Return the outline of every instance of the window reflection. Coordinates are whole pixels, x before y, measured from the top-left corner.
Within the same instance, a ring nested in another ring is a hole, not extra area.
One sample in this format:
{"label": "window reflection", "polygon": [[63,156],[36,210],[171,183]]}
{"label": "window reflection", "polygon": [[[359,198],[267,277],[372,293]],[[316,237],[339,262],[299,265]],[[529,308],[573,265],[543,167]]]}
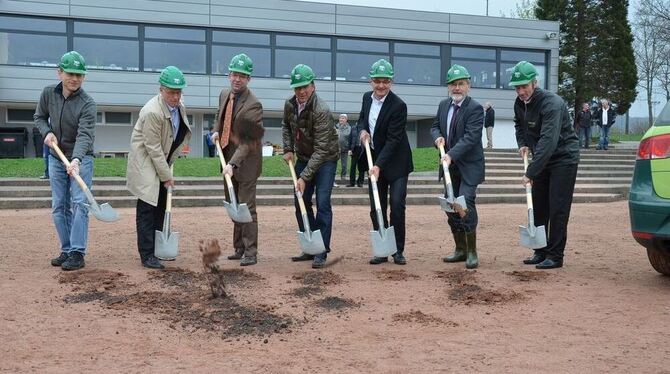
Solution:
{"label": "window reflection", "polygon": [[496,60],[496,50],[494,49],[481,48],[463,47],[459,47],[453,46],[451,49],[451,54],[452,58],[471,58],[489,60]]}
{"label": "window reflection", "polygon": [[160,71],[168,65],[173,65],[177,67],[185,73],[196,73],[201,74],[205,73],[205,45],[169,42],[144,42],[145,48],[144,58],[145,60],[144,71]]}
{"label": "window reflection", "polygon": [[291,71],[297,64],[305,64],[311,67],[315,74],[317,79],[331,79],[331,52],[326,52],[276,49],[275,54],[275,77],[280,78],[290,78]]}
{"label": "window reflection", "polygon": [[74,37],[74,49],[81,53],[86,58],[87,68],[94,69],[122,70],[135,71],[139,71],[139,41],[125,40],[103,39],[80,37]]}
{"label": "window reflection", "polygon": [[467,69],[471,76],[471,87],[484,88],[496,88],[496,65],[495,61],[490,62],[471,60],[462,60],[452,59],[452,64],[458,64],[463,66]]}
{"label": "window reflection", "polygon": [[67,40],[65,36],[57,36],[33,34],[7,33],[0,31],[0,64],[39,66],[48,66],[53,67],[58,65],[61,55],[67,51]]}
{"label": "window reflection", "polygon": [[366,82],[368,81],[370,68],[373,63],[382,58],[388,59],[388,56],[382,55],[359,54],[351,53],[345,53],[341,52],[337,54],[337,69],[336,80],[341,81],[361,81]]}
{"label": "window reflection", "polygon": [[400,56],[396,56],[394,62],[394,69],[395,73],[394,82],[401,83],[427,85],[440,85],[440,70],[441,66],[439,58],[408,57]]}

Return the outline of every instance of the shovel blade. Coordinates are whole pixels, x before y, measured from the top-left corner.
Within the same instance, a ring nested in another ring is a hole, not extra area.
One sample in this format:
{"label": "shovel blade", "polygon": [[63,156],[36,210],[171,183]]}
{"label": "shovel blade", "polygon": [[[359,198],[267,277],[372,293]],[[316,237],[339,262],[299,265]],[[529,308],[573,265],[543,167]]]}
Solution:
{"label": "shovel blade", "polygon": [[546,230],[544,225],[537,227],[526,227],[521,225],[519,226],[520,240],[520,244],[525,247],[532,249],[536,249],[543,248],[547,246]]}
{"label": "shovel blade", "polygon": [[100,205],[89,205],[87,204],[90,211],[94,216],[96,218],[101,221],[108,222],[113,222],[119,220],[119,215],[108,203],[104,203]]}
{"label": "shovel blade", "polygon": [[179,249],[178,247],[179,239],[179,232],[173,232],[169,233],[156,230],[155,233],[155,248],[154,255],[158,258],[162,260],[173,260],[177,257]]}
{"label": "shovel blade", "polygon": [[318,255],[326,252],[326,250],[321,232],[319,229],[308,234],[307,233],[298,231],[297,233],[300,246],[303,253],[311,255]]}
{"label": "shovel blade", "polygon": [[238,204],[239,205],[234,205],[224,200],[224,206],[226,209],[230,218],[234,221],[240,223],[247,223],[252,222],[252,217],[249,209],[246,203]]}
{"label": "shovel blade", "polygon": [[446,197],[440,196],[439,197],[440,205],[442,210],[449,213],[454,213],[455,211],[453,207],[453,203],[454,203],[453,199],[450,199]]}
{"label": "shovel blade", "polygon": [[370,233],[373,251],[373,255],[376,257],[387,257],[396,253],[397,251],[394,229],[392,225],[391,227],[380,229],[379,231],[371,230]]}

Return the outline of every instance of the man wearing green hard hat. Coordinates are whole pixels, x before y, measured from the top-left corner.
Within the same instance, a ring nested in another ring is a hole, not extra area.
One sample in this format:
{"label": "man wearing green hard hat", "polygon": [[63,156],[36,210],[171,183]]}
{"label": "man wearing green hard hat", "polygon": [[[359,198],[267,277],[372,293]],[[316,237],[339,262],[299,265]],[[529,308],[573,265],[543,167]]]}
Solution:
{"label": "man wearing green hard hat", "polygon": [[[365,148],[365,143],[369,142],[373,165],[368,165],[369,175],[376,177],[383,222],[378,222],[375,206],[371,206],[370,215],[375,232],[392,226],[395,237],[397,251],[393,256],[394,264],[406,265],[404,254],[405,240],[405,214],[408,176],[413,170],[412,154],[407,135],[407,107],[404,101],[391,91],[394,74],[393,67],[386,59],[381,59],[372,64],[369,75],[369,83],[372,90],[363,94],[358,123],[361,143]],[[375,256],[368,263],[375,265],[387,262],[388,258]],[[370,181],[368,189],[371,201],[373,200],[373,189]],[[387,208],[390,204],[390,213],[387,219]]]}
{"label": "man wearing green hard hat", "polygon": [[[305,204],[311,229],[321,231],[326,252],[315,256],[304,253],[298,256],[292,257],[292,261],[312,261],[312,268],[323,268],[326,263],[327,255],[330,250],[330,244],[332,228],[332,217],[331,196],[339,154],[338,135],[332,123],[332,115],[326,102],[317,95],[314,80],[316,75],[308,65],[300,64],[292,69],[290,85],[295,94],[285,102],[282,126],[284,160],[287,162],[296,158],[294,167],[297,178],[297,190]],[[300,231],[304,232],[297,196],[294,200],[296,215]],[[316,193],[317,211],[315,216],[312,207],[312,197]]]}
{"label": "man wearing green hard hat", "polygon": [[[253,61],[244,53],[232,57],[229,66],[229,76],[230,88],[224,88],[220,93],[217,119],[212,136],[213,141],[219,142],[225,159],[227,163],[223,169],[223,173],[230,176],[239,203],[246,203],[253,221],[246,223],[234,222],[233,239],[234,253],[227,258],[231,260],[240,260],[241,267],[257,264],[258,226],[256,207],[256,184],[262,169],[262,138],[264,134],[264,129],[262,120],[263,112],[262,105],[247,86],[250,81],[253,70]],[[226,198],[231,201],[226,188]]]}
{"label": "man wearing green hard hat", "polygon": [[534,224],[538,227],[544,225],[547,229],[547,247],[535,249],[533,256],[524,260],[525,264],[535,265],[539,269],[562,268],[564,252],[567,240],[567,228],[579,161],[579,141],[574,129],[566,104],[560,96],[539,87],[537,70],[530,62],[521,61],[514,66],[509,84],[516,90],[517,98],[514,103],[514,118],[516,135],[520,157],[533,155],[521,182],[525,186],[530,183],[532,187],[532,200],[534,208]]}
{"label": "man wearing green hard hat", "polygon": [[59,84],[46,86],[42,91],[34,117],[34,122],[44,139],[44,143],[52,149],[56,144],[70,161],[70,167],[65,166],[53,149],[48,156],[50,182],[52,195],[52,215],[60,243],[60,255],[50,261],[53,266],[59,266],[64,270],[75,270],[85,267],[84,257],[87,251],[88,225],[89,221],[86,195],[77,183],[73,183],[70,178],[78,174],[91,190],[93,171],[93,148],[97,110],[95,101],[86,93],[82,87],[87,71],[84,58],[77,51],[69,51],[61,57],[57,71]]}
{"label": "man wearing green hard hat", "polygon": [[137,197],[136,214],[136,222],[138,249],[142,266],[153,269],[165,268],[154,254],[154,237],[156,229],[161,231],[166,208],[167,188],[174,186],[174,179],[171,169],[172,165],[190,139],[191,132],[185,107],[181,100],[183,90],[186,86],[185,76],[176,66],[167,66],[158,77],[159,93],[148,101],[140,111],[138,119],[132,131],[130,149],[128,157],[126,177],[128,190]]}
{"label": "man wearing green hard hat", "polygon": [[[482,134],[484,119],[484,109],[478,102],[469,96],[471,76],[466,68],[460,65],[454,64],[448,69],[446,80],[449,97],[440,102],[436,116],[430,131],[436,147],[443,148],[445,155],[441,160],[447,164],[455,197],[463,196],[466,202],[465,215],[459,214],[459,209],[447,213],[448,221],[455,244],[454,254],[443,258],[443,262],[465,262],[466,268],[471,269],[478,267],[478,260],[476,242],[476,233],[478,222],[478,216],[475,202],[477,186],[484,181],[484,156],[482,142]],[[444,176],[444,169],[440,166],[440,177]]]}

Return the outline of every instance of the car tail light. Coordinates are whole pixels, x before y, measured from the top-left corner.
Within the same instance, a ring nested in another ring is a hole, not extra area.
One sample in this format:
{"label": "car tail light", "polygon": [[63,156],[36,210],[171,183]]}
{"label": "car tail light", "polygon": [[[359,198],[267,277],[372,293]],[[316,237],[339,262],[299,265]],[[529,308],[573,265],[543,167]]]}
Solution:
{"label": "car tail light", "polygon": [[645,232],[643,232],[633,231],[632,234],[634,238],[643,239],[647,239],[649,240],[653,238],[653,234]]}
{"label": "car tail light", "polygon": [[670,157],[670,134],[660,135],[651,137],[643,140],[640,144],[638,150],[636,159],[639,160],[662,159]]}

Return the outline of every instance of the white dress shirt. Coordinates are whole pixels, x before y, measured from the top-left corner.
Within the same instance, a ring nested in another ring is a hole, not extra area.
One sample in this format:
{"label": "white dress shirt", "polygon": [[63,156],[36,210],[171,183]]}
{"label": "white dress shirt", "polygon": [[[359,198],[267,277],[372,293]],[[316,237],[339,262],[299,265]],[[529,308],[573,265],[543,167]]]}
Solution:
{"label": "white dress shirt", "polygon": [[373,92],[371,95],[372,100],[368,118],[368,122],[370,131],[370,145],[374,150],[374,145],[372,140],[374,136],[375,127],[380,112],[387,95],[380,99],[377,99]]}
{"label": "white dress shirt", "polygon": [[603,107],[602,114],[602,125],[605,126],[608,124],[608,109],[604,109]]}

